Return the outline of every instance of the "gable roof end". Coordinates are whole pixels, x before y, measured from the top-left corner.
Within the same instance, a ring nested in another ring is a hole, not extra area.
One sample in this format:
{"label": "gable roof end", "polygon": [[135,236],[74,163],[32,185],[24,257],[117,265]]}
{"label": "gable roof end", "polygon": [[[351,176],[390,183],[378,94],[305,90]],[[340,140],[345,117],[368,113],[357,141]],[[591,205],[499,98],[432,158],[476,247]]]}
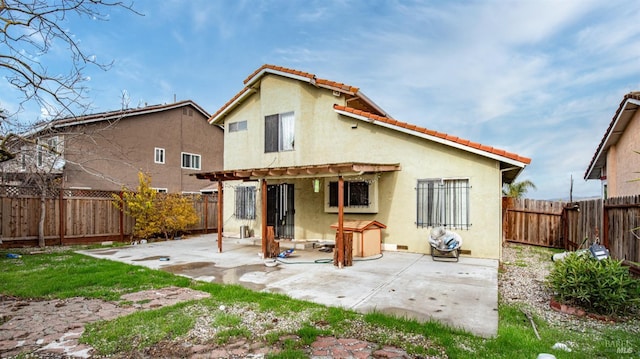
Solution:
{"label": "gable roof end", "polygon": [[314,74],[275,65],[265,64],[256,70],[243,81],[245,87],[226,103],[207,120],[212,124],[221,124],[224,118],[230,111],[255,92],[254,88],[262,77],[269,74],[288,78],[308,83],[314,86],[338,92],[355,98],[380,115],[390,117],[381,107],[376,104],[361,92],[358,87],[351,86],[343,83],[320,78]]}
{"label": "gable roof end", "polygon": [[628,124],[640,107],[640,91],[627,93],[623,98],[595,152],[589,165],[584,175],[584,180],[595,179],[600,179],[602,170],[605,166],[608,149],[612,146],[616,144],[624,132]]}

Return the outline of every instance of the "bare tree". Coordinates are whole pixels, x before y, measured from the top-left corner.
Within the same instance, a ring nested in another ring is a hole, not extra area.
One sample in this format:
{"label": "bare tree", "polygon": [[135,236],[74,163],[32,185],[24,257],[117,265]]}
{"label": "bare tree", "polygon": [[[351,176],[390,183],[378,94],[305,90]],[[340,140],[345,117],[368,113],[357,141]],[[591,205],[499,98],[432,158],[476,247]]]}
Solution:
{"label": "bare tree", "polygon": [[[108,20],[105,11],[111,8],[122,8],[137,14],[132,4],[116,0],[0,0],[0,75],[7,80],[10,85],[21,93],[20,107],[29,102],[33,102],[46,109],[51,118],[61,118],[84,113],[89,105],[86,94],[84,69],[89,65],[108,71],[112,64],[99,62],[96,57],[85,52],[71,33],[63,25],[66,19],[73,16],[82,17],[94,20]],[[68,70],[64,73],[57,72],[51,73],[46,64],[40,62],[41,57],[54,47],[65,48],[69,57]],[[8,114],[0,108],[0,132],[0,144],[6,144],[6,140],[20,131],[13,131],[10,123],[12,114]],[[13,154],[3,152],[0,157],[0,161],[11,159]],[[0,147],[4,151],[7,147]]]}

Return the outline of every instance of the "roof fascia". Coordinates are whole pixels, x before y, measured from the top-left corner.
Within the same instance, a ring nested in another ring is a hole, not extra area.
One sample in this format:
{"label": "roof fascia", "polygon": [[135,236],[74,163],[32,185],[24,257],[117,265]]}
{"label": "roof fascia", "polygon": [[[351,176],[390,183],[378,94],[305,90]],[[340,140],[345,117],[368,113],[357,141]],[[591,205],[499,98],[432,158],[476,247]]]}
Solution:
{"label": "roof fascia", "polygon": [[[184,101],[168,105],[153,106],[152,108],[143,108],[139,110],[136,109],[129,112],[122,113],[124,111],[117,112],[115,111],[103,114],[106,116],[98,117],[94,117],[84,120],[80,119],[76,121],[72,121],[64,123],[56,124],[54,120],[50,127],[53,128],[61,128],[74,126],[98,122],[130,117],[147,114],[155,113],[191,105],[206,118],[208,118],[209,114],[192,101]],[[95,115],[88,115],[82,117],[90,117]]]}
{"label": "roof fascia", "polygon": [[367,117],[340,110],[334,108],[334,111],[342,115],[380,126],[398,131],[407,134],[439,143],[492,159],[514,166],[522,168],[526,167],[525,163],[511,159],[474,148],[441,138],[418,132],[408,129],[383,122],[374,120]]}
{"label": "roof fascia", "polygon": [[366,103],[377,111],[384,117],[392,118],[388,113],[370,99],[360,91],[356,92],[356,96],[360,97]]}
{"label": "roof fascia", "polygon": [[221,125],[223,121],[222,120],[227,114],[248,97],[256,92],[250,88],[246,87],[241,91],[240,95],[235,98],[232,102],[225,106],[224,110],[223,110],[218,113],[213,117],[212,117],[207,121],[211,124],[217,124]]}
{"label": "roof fascia", "polygon": [[[596,179],[600,178],[600,175],[592,178],[593,171],[596,169],[596,165],[599,161],[601,157],[605,155],[605,153],[614,143],[610,143],[611,136],[615,131],[620,119],[625,113],[626,108],[629,104],[633,104],[640,107],[640,101],[633,98],[627,98],[623,103],[620,110],[614,121],[613,126],[610,126],[610,131],[607,132],[603,141],[596,156],[585,174],[584,178],[585,180],[592,179]],[[634,110],[638,112],[638,109]]]}
{"label": "roof fascia", "polygon": [[269,68],[264,68],[245,83],[246,87],[250,87],[254,85],[261,77],[268,73],[274,74],[280,76],[286,77],[309,83],[312,83],[312,79],[308,77],[304,76],[297,75],[290,73],[276,70]]}

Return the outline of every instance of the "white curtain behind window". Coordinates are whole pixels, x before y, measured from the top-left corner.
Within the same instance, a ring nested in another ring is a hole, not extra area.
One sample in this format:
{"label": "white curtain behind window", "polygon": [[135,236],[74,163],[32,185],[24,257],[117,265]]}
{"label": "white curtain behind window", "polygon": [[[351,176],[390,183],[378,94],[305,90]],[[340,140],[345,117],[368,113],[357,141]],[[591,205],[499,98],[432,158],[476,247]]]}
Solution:
{"label": "white curtain behind window", "polygon": [[294,148],[294,112],[287,113],[281,114],[280,123],[280,148],[282,151],[293,150]]}

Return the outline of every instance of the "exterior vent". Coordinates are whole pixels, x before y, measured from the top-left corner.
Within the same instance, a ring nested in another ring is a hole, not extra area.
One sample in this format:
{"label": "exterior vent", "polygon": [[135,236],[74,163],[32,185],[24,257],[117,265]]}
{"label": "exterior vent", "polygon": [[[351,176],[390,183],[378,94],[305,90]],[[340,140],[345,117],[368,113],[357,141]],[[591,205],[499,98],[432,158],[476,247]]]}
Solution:
{"label": "exterior vent", "polygon": [[397,245],[397,249],[400,250],[408,250],[408,246],[406,245]]}

